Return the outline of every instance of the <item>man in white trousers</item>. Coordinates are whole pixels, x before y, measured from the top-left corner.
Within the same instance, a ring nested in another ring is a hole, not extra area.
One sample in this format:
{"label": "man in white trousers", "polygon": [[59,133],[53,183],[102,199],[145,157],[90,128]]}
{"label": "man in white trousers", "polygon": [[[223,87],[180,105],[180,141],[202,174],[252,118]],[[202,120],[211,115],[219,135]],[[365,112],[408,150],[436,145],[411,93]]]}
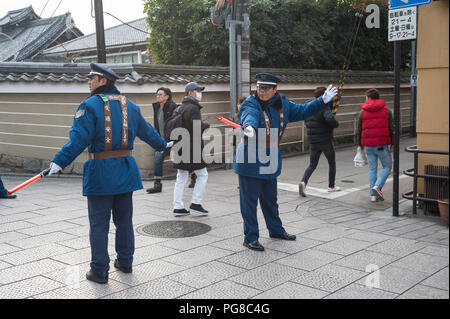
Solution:
{"label": "man in white trousers", "polygon": [[[205,129],[209,128],[209,124],[202,121],[201,112],[202,107],[199,103],[202,98],[202,92],[206,87],[200,87],[196,82],[191,82],[186,85],[185,90],[186,95],[181,104],[175,112],[182,114],[182,125],[189,133],[189,149],[179,149],[176,157],[182,160],[178,160],[173,164],[177,171],[177,177],[174,189],[174,210],[173,212],[176,217],[189,215],[191,213],[202,215],[207,215],[209,212],[202,207],[202,202],[208,178],[207,165],[204,161],[202,156],[202,152],[204,145],[202,139],[202,134]],[[193,192],[191,203],[188,210],[184,207],[183,198],[184,189],[189,177],[189,172],[194,171],[197,177]],[[179,143],[188,144],[188,140],[181,140]],[[189,151],[189,154],[182,154]]]}

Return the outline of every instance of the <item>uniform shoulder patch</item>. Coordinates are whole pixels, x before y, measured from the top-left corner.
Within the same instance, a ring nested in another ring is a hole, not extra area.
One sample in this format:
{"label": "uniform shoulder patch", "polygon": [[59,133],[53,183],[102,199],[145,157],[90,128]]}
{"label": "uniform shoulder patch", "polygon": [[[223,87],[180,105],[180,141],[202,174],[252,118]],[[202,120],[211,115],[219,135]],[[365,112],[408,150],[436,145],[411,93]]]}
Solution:
{"label": "uniform shoulder patch", "polygon": [[83,116],[84,116],[85,112],[85,111],[83,108],[82,110],[78,110],[75,115],[76,120],[77,119]]}

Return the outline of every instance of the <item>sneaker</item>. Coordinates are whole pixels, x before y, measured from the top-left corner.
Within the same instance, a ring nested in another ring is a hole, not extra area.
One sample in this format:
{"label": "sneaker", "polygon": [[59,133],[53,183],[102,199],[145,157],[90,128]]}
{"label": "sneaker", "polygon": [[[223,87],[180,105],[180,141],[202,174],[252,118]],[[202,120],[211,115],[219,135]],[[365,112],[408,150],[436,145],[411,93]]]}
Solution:
{"label": "sneaker", "polygon": [[299,195],[303,197],[306,197],[305,191],[306,189],[306,184],[302,181],[299,185]]}
{"label": "sneaker", "polygon": [[203,208],[200,204],[196,204],[192,203],[191,204],[189,208],[191,212],[201,215],[207,215],[208,213],[208,211]]}
{"label": "sneaker", "polygon": [[336,186],[332,188],[330,187],[328,187],[328,192],[337,192],[341,190],[342,189],[338,186]]}
{"label": "sneaker", "polygon": [[175,217],[187,216],[190,215],[190,212],[183,208],[184,209],[174,209],[173,213]]}
{"label": "sneaker", "polygon": [[373,202],[377,202],[377,197],[375,196],[370,196],[370,201]]}
{"label": "sneaker", "polygon": [[384,200],[381,188],[377,186],[374,186],[372,189],[375,194],[375,196],[376,196],[378,200],[384,201]]}

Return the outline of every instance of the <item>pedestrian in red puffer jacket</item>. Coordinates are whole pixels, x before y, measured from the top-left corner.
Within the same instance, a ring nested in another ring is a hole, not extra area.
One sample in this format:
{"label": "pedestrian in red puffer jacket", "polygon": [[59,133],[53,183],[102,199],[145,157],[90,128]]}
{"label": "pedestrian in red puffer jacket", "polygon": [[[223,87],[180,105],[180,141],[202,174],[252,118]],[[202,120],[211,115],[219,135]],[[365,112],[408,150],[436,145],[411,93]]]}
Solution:
{"label": "pedestrian in red puffer jacket", "polygon": [[[393,150],[392,140],[393,142],[393,117],[391,112],[387,107],[385,101],[379,98],[379,91],[375,89],[370,89],[366,91],[366,102],[361,106],[362,110],[359,116],[358,125],[358,138],[359,144],[366,154],[368,160],[369,168],[370,200],[375,203],[377,200],[384,200],[382,192],[382,189],[389,175],[392,168],[392,160],[390,152]],[[377,175],[378,163],[378,158],[382,165],[382,169],[379,175]]]}

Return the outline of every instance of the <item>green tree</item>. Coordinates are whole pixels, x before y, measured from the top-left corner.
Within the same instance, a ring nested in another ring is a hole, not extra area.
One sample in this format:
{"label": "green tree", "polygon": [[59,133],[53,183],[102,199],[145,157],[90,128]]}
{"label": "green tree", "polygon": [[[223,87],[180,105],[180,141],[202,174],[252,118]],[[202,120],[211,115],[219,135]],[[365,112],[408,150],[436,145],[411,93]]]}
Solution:
{"label": "green tree", "polygon": [[[250,18],[251,22],[250,32],[251,40],[250,58],[252,67],[323,69],[340,69],[343,65],[356,20],[355,14],[358,8],[353,5],[360,0],[251,0]],[[209,19],[209,8],[215,4],[215,0],[145,0],[145,9],[148,14],[148,21],[151,32],[149,44],[155,63],[162,64],[206,65],[211,66],[227,66],[229,62],[228,51],[228,31],[224,25],[214,26]],[[350,68],[356,70],[393,70],[393,44],[387,41],[388,8],[376,2],[380,9],[381,28],[368,29],[365,24],[366,12],[361,22],[357,39],[350,62]],[[409,63],[409,41],[404,41],[402,62]]]}
{"label": "green tree", "polygon": [[226,50],[228,41],[227,33],[224,27],[214,27],[209,20],[209,7],[214,6],[215,0],[146,0],[144,9],[148,14],[148,22],[151,32],[151,36],[149,42],[149,46],[155,63],[160,64],[210,65],[225,65],[228,58],[228,51]]}

